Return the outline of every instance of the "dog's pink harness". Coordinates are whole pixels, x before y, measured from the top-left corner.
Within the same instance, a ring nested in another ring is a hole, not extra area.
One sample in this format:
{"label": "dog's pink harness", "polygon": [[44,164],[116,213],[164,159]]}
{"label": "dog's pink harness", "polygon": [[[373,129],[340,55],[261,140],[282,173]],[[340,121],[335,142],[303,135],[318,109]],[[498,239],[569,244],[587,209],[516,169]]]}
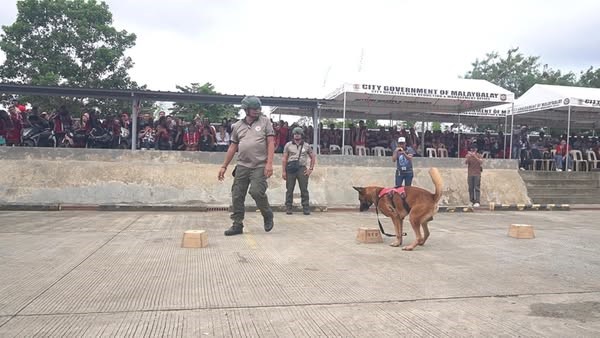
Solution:
{"label": "dog's pink harness", "polygon": [[397,193],[401,195],[402,197],[403,193],[404,195],[405,189],[404,187],[398,187],[396,188],[383,188],[380,192],[378,196],[380,198],[382,198],[384,195],[389,194]]}

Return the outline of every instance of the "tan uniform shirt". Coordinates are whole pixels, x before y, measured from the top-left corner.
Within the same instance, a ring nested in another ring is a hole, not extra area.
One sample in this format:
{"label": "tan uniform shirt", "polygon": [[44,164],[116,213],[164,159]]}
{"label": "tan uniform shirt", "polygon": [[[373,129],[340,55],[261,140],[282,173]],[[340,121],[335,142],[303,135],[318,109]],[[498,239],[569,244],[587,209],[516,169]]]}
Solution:
{"label": "tan uniform shirt", "polygon": [[237,164],[250,168],[265,167],[267,159],[267,136],[275,136],[275,134],[272,123],[266,116],[260,115],[258,119],[251,124],[247,124],[245,118],[233,124],[231,136],[231,142],[238,144],[238,153]]}
{"label": "tan uniform shirt", "polygon": [[[309,154],[313,152],[311,145],[305,142],[301,142],[302,146],[301,146],[291,141],[285,145],[284,150],[284,154],[288,154],[288,161],[298,160],[298,159],[300,154],[300,161],[300,165],[303,166],[309,167],[310,162],[309,158]],[[302,148],[302,154],[299,153]]]}

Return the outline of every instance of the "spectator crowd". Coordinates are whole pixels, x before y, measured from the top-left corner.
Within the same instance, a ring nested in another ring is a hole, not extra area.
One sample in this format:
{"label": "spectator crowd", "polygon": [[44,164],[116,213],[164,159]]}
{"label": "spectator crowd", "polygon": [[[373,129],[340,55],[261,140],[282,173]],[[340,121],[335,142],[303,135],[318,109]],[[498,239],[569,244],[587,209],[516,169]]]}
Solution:
{"label": "spectator crowd", "polygon": [[[131,149],[132,122],[128,113],[100,117],[94,110],[84,111],[80,118],[74,118],[63,105],[52,113],[41,112],[34,106],[30,109],[16,101],[9,106],[8,111],[0,110],[0,145],[17,146],[38,146],[112,148]],[[464,133],[458,134],[451,131],[425,131],[424,135],[413,128],[383,127],[368,130],[363,120],[356,125],[351,123],[344,131],[333,124],[327,126],[319,125],[318,141],[320,154],[342,154],[342,141],[350,153],[358,154],[357,147],[363,147],[368,150],[377,147],[383,148],[386,155],[392,156],[392,149],[396,149],[398,138],[404,137],[408,146],[412,147],[418,156],[431,156],[428,150],[437,155],[442,149],[448,157],[465,157],[472,145],[487,158],[505,158],[510,152],[510,135],[505,137],[504,133]],[[150,114],[141,114],[138,119],[137,149],[219,152],[225,152],[230,142],[231,128],[236,119],[224,119],[217,123],[211,122],[200,113],[191,122],[161,111],[157,119]],[[565,135],[550,137],[541,132],[535,136],[524,126],[512,135],[512,159],[519,159],[521,169],[533,169],[534,159],[556,159],[556,170],[570,169],[572,159],[571,150],[580,150],[585,160],[590,150],[600,159],[598,137],[572,135],[567,144]],[[284,145],[292,139],[291,130],[297,126],[303,129],[306,143],[314,144],[314,131],[312,126],[300,126],[283,121],[276,122],[271,119],[276,135],[275,151],[282,154]],[[557,154],[562,155],[562,160],[559,164]]]}

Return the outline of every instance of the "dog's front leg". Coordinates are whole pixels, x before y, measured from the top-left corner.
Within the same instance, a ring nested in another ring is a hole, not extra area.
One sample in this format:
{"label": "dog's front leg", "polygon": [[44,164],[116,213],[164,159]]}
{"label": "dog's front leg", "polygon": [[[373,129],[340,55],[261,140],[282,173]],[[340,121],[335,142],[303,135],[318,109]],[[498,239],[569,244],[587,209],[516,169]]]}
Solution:
{"label": "dog's front leg", "polygon": [[402,243],[402,232],[403,228],[402,219],[397,217],[392,217],[392,219],[394,226],[396,234],[396,240],[390,244],[391,246],[396,247],[400,246]]}

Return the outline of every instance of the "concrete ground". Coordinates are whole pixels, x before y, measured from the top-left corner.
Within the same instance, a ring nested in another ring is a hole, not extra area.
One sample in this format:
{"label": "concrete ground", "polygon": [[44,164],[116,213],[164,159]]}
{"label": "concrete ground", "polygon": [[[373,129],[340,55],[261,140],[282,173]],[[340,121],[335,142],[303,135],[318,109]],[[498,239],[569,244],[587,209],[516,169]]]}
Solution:
{"label": "concrete ground", "polygon": [[[410,253],[384,244],[357,244],[354,237],[359,226],[376,227],[375,213],[341,212],[314,213],[310,216],[277,214],[275,228],[270,234],[262,230],[260,214],[248,213],[245,235],[227,238],[221,233],[229,225],[228,214],[223,212],[198,213],[108,212],[75,211],[55,212],[0,212],[0,336],[282,336],[540,336],[549,337],[599,336],[600,322],[600,211],[540,212],[492,212],[479,210],[474,213],[438,214],[430,225],[432,235],[426,245]],[[202,249],[180,248],[183,232],[189,229],[206,229],[209,234],[209,247]],[[535,226],[536,239],[519,240],[506,236],[510,223],[527,223]],[[409,226],[404,228],[408,233],[405,243],[414,238]],[[384,226],[391,232],[391,221],[383,219]]]}

